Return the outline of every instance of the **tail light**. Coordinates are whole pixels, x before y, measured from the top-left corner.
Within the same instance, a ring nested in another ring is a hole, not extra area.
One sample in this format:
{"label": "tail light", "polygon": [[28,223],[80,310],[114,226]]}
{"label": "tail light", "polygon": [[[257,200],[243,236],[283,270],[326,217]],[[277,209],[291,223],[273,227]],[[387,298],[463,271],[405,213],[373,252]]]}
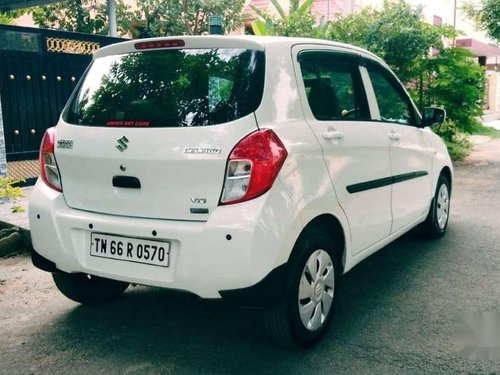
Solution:
{"label": "tail light", "polygon": [[283,144],[276,134],[270,129],[263,129],[252,133],[240,141],[232,151],[229,157],[223,191],[221,199],[221,204],[231,204],[246,201],[262,195],[270,189],[274,182],[288,154]]}
{"label": "tail light", "polygon": [[56,161],[54,153],[55,133],[55,128],[54,127],[47,129],[43,137],[40,150],[39,157],[41,172],[41,178],[48,186],[57,191],[62,192],[62,188],[59,170]]}

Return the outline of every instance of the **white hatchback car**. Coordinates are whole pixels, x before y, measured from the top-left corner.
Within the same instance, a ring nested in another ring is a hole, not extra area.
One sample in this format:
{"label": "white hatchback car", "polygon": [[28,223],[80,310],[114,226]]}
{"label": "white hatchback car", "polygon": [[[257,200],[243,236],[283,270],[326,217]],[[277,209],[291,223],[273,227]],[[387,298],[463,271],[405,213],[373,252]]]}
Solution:
{"label": "white hatchback car", "polygon": [[203,298],[221,298],[264,308],[265,325],[272,336],[282,342],[307,346],[321,338],[332,316],[338,276],[420,223],[430,236],[441,237],[447,228],[453,167],[444,143],[428,127],[444,121],[445,111],[434,108],[425,109],[423,119],[401,84],[383,61],[367,51],[352,46],[320,40],[270,37],[223,37],[209,36],[132,40],[97,50],[94,60],[70,98],[57,126],[46,131],[40,150],[41,175],[31,196],[29,209],[34,265],[51,273],[62,294],[82,304],[100,304],[119,296],[132,283],[189,291]]}

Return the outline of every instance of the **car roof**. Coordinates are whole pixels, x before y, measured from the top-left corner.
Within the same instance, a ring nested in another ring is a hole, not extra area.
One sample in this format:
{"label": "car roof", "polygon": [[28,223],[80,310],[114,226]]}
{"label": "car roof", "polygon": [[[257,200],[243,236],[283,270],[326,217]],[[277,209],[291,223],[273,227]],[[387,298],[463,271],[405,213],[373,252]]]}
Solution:
{"label": "car roof", "polygon": [[136,52],[135,44],[142,42],[150,42],[176,40],[182,40],[185,44],[184,48],[244,48],[261,50],[272,49],[271,47],[284,47],[288,46],[291,48],[296,45],[306,44],[311,45],[331,46],[337,49],[348,50],[353,52],[375,60],[386,65],[379,57],[368,51],[359,47],[343,43],[320,39],[311,38],[295,37],[267,36],[235,35],[226,36],[214,35],[205,35],[201,36],[182,36],[162,37],[142,39],[135,39],[110,45],[102,48],[95,52],[94,57],[100,57],[112,55]]}

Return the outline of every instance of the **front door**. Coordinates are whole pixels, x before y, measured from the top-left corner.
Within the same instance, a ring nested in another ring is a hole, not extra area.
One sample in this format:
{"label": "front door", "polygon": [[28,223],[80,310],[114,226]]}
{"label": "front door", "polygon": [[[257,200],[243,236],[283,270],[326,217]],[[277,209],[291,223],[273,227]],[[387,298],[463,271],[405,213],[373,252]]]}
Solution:
{"label": "front door", "polygon": [[378,124],[387,126],[391,129],[385,133],[391,143],[390,152],[393,178],[392,193],[392,209],[393,223],[391,232],[395,233],[405,227],[413,224],[427,214],[432,197],[432,161],[434,153],[427,140],[426,134],[429,130],[418,127],[419,117],[411,101],[402,86],[388,70],[380,66],[368,64],[368,71],[377,101],[380,116]]}

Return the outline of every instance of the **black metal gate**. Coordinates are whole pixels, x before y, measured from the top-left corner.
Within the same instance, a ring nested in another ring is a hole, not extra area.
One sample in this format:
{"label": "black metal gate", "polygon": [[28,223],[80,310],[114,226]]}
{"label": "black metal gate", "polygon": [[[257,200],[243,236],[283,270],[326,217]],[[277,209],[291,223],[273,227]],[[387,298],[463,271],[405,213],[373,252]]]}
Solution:
{"label": "black metal gate", "polygon": [[86,34],[62,32],[40,29],[0,25],[0,97],[2,109],[5,144],[8,161],[36,159],[42,136],[47,128],[55,125],[70,94],[91,60],[92,53],[102,46],[115,43],[121,39]]}

